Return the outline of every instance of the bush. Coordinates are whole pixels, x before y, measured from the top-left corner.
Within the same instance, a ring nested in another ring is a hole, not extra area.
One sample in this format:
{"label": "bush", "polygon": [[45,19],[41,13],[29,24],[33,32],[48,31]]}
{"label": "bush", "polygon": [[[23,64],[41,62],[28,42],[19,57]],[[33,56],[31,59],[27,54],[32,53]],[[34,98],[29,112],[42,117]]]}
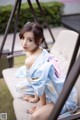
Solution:
{"label": "bush", "polygon": [[[45,15],[44,19],[42,16],[41,18],[41,14],[36,3],[33,4],[34,10],[35,8],[36,15],[40,24],[44,25],[44,20],[47,19],[48,24],[51,26],[59,26],[60,24],[61,15],[63,7],[63,4],[59,2],[48,2],[44,3],[41,3],[41,5],[43,9]],[[34,19],[30,9],[27,3],[26,4],[22,4],[21,7],[19,18],[18,25],[18,32],[26,22],[31,21],[29,22],[34,21]],[[8,20],[10,16],[11,12],[13,8],[13,6],[9,5],[7,6],[0,6],[0,26],[1,30],[0,28],[0,33],[4,33],[5,29],[7,25]],[[15,13],[14,17],[11,23],[9,32],[13,32],[14,24],[16,13]]]}

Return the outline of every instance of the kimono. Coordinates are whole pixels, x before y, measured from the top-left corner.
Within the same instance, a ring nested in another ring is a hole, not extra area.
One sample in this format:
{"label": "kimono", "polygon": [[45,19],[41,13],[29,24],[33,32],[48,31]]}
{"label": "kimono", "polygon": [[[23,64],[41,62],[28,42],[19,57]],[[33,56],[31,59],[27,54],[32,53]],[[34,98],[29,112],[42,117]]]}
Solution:
{"label": "kimono", "polygon": [[[46,100],[47,102],[51,102],[56,103],[56,102],[63,87],[65,81],[65,77],[61,70],[60,71],[59,62],[55,56],[54,56],[49,53],[48,53],[44,48],[42,52],[33,64],[29,70],[25,67],[27,66],[23,66],[17,71],[16,76],[17,77],[22,77],[26,78],[26,79],[18,84],[17,83],[16,90],[19,90],[17,91],[22,92],[26,94],[33,95],[34,95],[35,92],[38,96],[42,96],[44,92],[46,95]],[[61,114],[67,111],[72,110],[77,107],[77,93],[75,88],[74,87],[70,94],[68,99],[65,104],[61,112]]]}

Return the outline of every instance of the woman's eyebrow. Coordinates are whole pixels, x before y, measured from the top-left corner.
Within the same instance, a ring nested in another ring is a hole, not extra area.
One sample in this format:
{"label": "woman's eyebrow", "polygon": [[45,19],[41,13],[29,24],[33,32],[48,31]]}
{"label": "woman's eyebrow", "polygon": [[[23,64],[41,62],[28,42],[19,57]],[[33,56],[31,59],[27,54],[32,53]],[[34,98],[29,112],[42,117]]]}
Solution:
{"label": "woman's eyebrow", "polygon": [[34,39],[33,37],[25,37],[27,38]]}

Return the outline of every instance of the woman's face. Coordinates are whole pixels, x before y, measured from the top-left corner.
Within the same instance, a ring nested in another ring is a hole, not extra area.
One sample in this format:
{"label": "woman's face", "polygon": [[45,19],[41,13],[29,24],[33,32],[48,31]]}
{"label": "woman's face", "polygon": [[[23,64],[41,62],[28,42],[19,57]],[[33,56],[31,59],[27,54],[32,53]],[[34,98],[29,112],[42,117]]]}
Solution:
{"label": "woman's face", "polygon": [[24,34],[24,39],[22,41],[22,46],[25,52],[31,52],[35,50],[38,46],[35,44],[33,32],[27,32],[25,33]]}

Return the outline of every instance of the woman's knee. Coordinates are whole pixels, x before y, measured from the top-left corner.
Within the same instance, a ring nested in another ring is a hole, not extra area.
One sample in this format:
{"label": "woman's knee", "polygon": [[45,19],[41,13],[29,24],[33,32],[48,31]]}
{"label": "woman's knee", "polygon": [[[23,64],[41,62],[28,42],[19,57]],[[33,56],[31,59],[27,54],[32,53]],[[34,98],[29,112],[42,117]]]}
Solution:
{"label": "woman's knee", "polygon": [[40,117],[38,114],[34,113],[31,115],[31,120],[39,120],[39,116]]}

